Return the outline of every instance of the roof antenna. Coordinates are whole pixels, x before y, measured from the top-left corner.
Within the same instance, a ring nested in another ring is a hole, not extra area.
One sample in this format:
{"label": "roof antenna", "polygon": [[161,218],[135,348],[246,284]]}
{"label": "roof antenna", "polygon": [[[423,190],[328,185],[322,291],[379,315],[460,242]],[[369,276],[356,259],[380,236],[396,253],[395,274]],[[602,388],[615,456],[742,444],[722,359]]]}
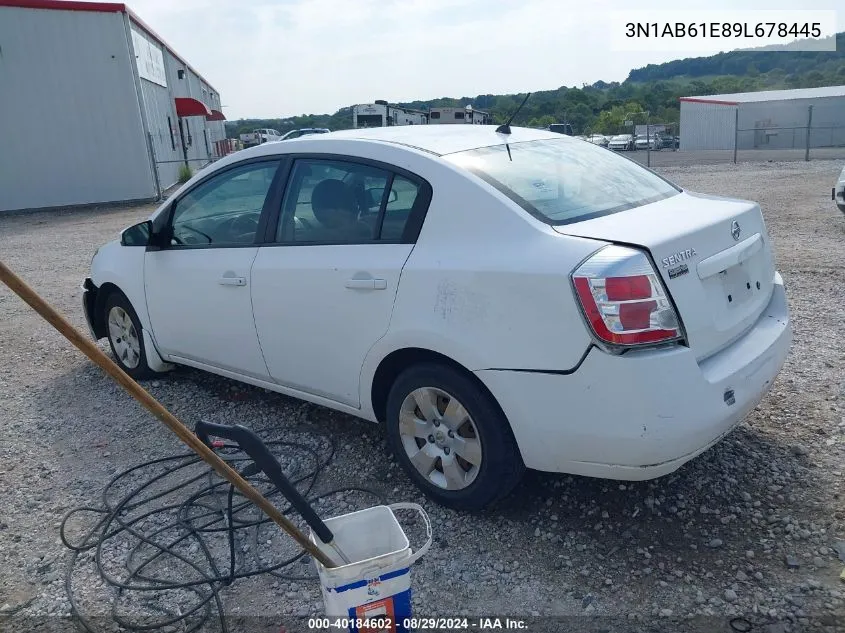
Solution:
{"label": "roof antenna", "polygon": [[531,94],[529,91],[526,95],[522,102],[517,109],[513,112],[505,124],[498,126],[495,131],[498,133],[507,134],[511,134],[511,130],[510,125],[514,118],[520,111],[527,101]]}

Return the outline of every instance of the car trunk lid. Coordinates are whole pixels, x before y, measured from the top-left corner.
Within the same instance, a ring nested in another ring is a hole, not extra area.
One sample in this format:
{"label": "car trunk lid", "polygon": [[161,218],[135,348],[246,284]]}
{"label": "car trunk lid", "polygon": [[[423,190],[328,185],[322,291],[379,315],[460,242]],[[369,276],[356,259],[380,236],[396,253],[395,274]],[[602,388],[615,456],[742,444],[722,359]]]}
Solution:
{"label": "car trunk lid", "polygon": [[644,248],[650,253],[682,320],[688,344],[699,360],[718,352],[745,333],[756,321],[770,300],[775,270],[769,239],[759,206],[752,202],[685,192],[655,203],[589,220],[553,227],[560,233]]}

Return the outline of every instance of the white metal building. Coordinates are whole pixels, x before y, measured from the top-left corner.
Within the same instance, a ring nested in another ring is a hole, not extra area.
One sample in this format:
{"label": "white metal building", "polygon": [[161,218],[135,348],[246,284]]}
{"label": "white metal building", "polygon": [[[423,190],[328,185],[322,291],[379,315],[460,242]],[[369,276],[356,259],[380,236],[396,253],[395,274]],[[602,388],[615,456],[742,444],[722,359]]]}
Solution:
{"label": "white metal building", "polygon": [[808,146],[812,148],[845,146],[845,85],[805,89],[765,91],[680,98],[680,150],[733,149],[736,142],[737,149],[802,149]]}
{"label": "white metal building", "polygon": [[219,93],[124,4],[62,0],[0,0],[0,205],[0,211],[154,199],[160,191],[177,182],[180,165],[187,161],[193,169],[203,166],[215,154],[216,142],[225,138]]}

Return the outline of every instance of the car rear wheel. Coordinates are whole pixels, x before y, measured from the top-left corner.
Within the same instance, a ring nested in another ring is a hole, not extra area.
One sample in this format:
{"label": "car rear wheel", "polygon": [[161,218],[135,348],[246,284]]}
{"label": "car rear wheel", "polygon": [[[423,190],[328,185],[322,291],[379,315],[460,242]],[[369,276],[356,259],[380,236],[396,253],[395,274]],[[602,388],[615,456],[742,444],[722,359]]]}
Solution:
{"label": "car rear wheel", "polygon": [[469,376],[447,365],[423,364],[406,369],[394,382],[387,400],[387,435],[392,452],[414,482],[430,497],[445,506],[465,510],[477,510],[491,504],[507,495],[518,483],[525,469],[507,420],[497,404],[489,394]]}
{"label": "car rear wheel", "polygon": [[142,379],[151,377],[157,374],[148,366],[140,322],[134,310],[126,297],[121,292],[112,292],[106,300],[104,307],[103,321],[106,325],[108,341],[115,359],[121,369],[135,379]]}

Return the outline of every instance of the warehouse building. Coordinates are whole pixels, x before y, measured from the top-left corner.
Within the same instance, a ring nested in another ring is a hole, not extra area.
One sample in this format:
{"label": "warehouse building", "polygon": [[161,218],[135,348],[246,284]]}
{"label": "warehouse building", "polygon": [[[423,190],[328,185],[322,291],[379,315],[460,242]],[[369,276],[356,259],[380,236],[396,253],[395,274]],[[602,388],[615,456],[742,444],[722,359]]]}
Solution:
{"label": "warehouse building", "polygon": [[225,134],[219,92],[124,4],[62,0],[0,0],[0,144],[0,211],[57,207],[124,201],[154,200],[163,190],[177,182],[180,166],[187,162],[194,171],[219,154]]}
{"label": "warehouse building", "polygon": [[704,150],[733,149],[735,144],[738,149],[796,149],[845,146],[845,85],[805,89],[765,91],[680,98],[680,150]]}

